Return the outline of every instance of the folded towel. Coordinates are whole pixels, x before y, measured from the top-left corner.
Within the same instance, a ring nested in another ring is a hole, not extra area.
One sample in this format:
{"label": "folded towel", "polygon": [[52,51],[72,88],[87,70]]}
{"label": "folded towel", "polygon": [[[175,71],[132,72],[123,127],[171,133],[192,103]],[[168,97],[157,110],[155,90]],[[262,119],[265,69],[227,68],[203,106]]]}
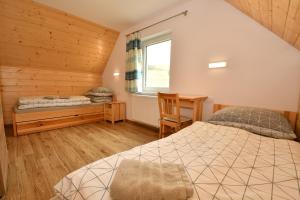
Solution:
{"label": "folded towel", "polygon": [[193,188],[186,174],[184,169],[182,165],[168,164],[159,164],[148,162],[144,162],[133,160],[129,160],[125,159],[120,164],[113,181],[110,187],[110,195],[113,200],[126,200],[130,199],[139,200],[185,200],[193,196]]}

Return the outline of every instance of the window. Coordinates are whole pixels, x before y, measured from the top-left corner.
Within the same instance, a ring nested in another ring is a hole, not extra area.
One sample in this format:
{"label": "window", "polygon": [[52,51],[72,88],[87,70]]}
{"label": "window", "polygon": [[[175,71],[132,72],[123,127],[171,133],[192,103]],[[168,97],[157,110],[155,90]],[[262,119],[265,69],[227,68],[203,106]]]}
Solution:
{"label": "window", "polygon": [[159,36],[147,40],[143,40],[142,44],[143,46],[144,67],[143,69],[144,73],[143,82],[143,93],[151,93],[161,91],[166,91],[169,89],[170,75],[170,66],[171,46],[171,42],[170,35],[168,34],[166,35]]}

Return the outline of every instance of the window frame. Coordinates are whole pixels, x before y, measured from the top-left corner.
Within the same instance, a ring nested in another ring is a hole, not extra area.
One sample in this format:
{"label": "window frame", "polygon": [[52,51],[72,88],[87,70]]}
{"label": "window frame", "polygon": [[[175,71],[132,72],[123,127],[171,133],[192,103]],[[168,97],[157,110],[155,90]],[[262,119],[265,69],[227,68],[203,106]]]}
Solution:
{"label": "window frame", "polygon": [[147,61],[147,47],[153,45],[168,41],[171,41],[170,54],[170,68],[171,70],[171,62],[172,48],[172,44],[171,33],[166,33],[162,34],[146,38],[142,39],[142,44],[143,64],[143,69],[142,86],[142,92],[140,93],[149,94],[154,94],[158,92],[166,92],[170,91],[170,70],[169,71],[169,87],[146,87],[146,83],[147,71],[146,67]]}

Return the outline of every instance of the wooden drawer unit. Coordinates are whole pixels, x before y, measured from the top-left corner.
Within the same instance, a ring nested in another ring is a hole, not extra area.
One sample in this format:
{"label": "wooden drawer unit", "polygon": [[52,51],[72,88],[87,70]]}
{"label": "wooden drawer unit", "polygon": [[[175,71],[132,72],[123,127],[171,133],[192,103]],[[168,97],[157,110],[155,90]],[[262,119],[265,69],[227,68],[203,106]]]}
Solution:
{"label": "wooden drawer unit", "polygon": [[48,108],[50,109],[37,111],[19,113],[13,112],[14,132],[15,136],[50,130],[66,127],[72,126],[104,120],[104,109],[105,105],[101,104],[95,105],[92,104],[90,105],[71,107],[62,107],[58,109],[52,108],[54,109]]}
{"label": "wooden drawer unit", "polygon": [[115,101],[117,102],[107,103],[105,105],[105,120],[110,121],[114,124],[117,121],[125,120],[126,118],[126,106],[125,102],[121,102]]}

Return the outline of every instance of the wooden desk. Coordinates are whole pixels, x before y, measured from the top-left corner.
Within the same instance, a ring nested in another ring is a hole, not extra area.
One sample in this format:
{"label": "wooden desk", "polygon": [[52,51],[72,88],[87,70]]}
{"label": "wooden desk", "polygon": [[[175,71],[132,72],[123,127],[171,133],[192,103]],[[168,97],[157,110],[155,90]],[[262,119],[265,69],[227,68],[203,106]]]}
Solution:
{"label": "wooden desk", "polygon": [[192,119],[194,123],[196,121],[201,121],[202,119],[203,106],[203,102],[209,97],[205,96],[187,96],[179,95],[180,105],[180,107],[185,108],[192,109],[193,111]]}

